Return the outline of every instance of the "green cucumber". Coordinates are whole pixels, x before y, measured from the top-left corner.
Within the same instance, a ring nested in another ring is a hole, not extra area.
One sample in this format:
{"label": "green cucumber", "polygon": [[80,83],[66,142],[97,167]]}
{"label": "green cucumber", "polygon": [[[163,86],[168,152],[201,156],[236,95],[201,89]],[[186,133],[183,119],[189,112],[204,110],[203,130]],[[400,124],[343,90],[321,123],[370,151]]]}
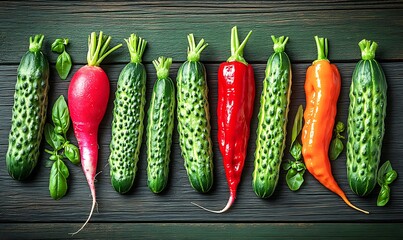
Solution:
{"label": "green cucumber", "polygon": [[168,180],[170,156],[171,150],[172,136],[174,124],[175,98],[175,89],[173,81],[169,76],[169,69],[172,63],[172,58],[161,57],[157,60],[154,60],[153,63],[157,72],[157,80],[154,85],[149,108],[148,113],[147,138],[147,166],[148,186],[152,192],[157,193],[161,192],[166,187]]}
{"label": "green cucumber", "polygon": [[205,66],[199,61],[201,52],[209,44],[205,44],[202,38],[197,46],[196,46],[193,34],[189,34],[188,37],[189,44],[187,61],[180,66],[177,76],[177,102],[178,130],[182,157],[184,158],[184,164],[191,186],[196,190],[204,193],[211,189],[213,182],[213,158],[212,143],[210,135],[211,130],[208,97],[208,90]]}
{"label": "green cucumber", "polygon": [[380,159],[382,144],[385,128],[385,123],[387,99],[387,85],[384,73],[379,63],[374,59],[377,46],[377,42],[372,42],[364,39],[358,44],[361,50],[362,58],[357,64],[353,73],[349,96],[350,100],[347,130],[348,134],[347,147],[347,173],[349,184],[353,192],[360,196],[368,195],[373,189],[377,182],[377,173]]}
{"label": "green cucumber", "polygon": [[253,178],[252,184],[254,191],[259,198],[267,198],[272,195],[277,185],[284,150],[285,146],[287,121],[291,91],[292,77],[291,64],[287,55],[284,51],[288,39],[283,36],[279,38],[272,37],[274,44],[274,52],[269,58],[267,63],[260,102],[260,108],[258,118],[258,123],[256,145]]}
{"label": "green cucumber", "polygon": [[15,87],[14,102],[12,113],[12,124],[9,136],[9,141],[8,150],[6,156],[6,164],[10,176],[17,180],[24,180],[29,176],[37,164],[39,155],[39,149],[42,137],[45,122],[48,99],[48,92],[49,86],[48,82],[49,76],[49,64],[47,58],[41,51],[44,36],[40,34],[30,38],[30,42],[29,49],[21,59],[17,72],[17,82]]}
{"label": "green cucumber", "polygon": [[122,69],[118,80],[114,103],[112,127],[112,137],[110,145],[110,155],[109,160],[110,168],[111,184],[116,191],[123,194],[129,191],[133,185],[137,169],[137,164],[139,157],[143,134],[144,124],[143,125],[144,114],[144,109],[146,101],[146,71],[144,66],[141,62],[142,58],[147,42],[143,39],[132,34],[129,39],[125,39],[128,46],[129,52],[132,60]]}

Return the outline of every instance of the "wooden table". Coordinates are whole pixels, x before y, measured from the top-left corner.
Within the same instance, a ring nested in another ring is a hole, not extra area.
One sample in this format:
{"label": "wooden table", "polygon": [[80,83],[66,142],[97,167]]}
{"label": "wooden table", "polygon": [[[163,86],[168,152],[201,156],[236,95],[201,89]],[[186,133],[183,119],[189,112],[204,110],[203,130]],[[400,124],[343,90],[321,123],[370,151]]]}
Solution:
{"label": "wooden table", "polygon": [[[166,191],[157,195],[150,192],[146,183],[146,166],[145,143],[142,147],[138,172],[133,189],[127,195],[120,195],[113,190],[110,183],[108,160],[114,94],[119,73],[129,59],[126,45],[110,56],[102,65],[111,80],[111,96],[106,114],[99,131],[99,158],[97,182],[98,209],[85,229],[75,237],[81,238],[152,239],[204,238],[253,239],[271,237],[285,239],[339,238],[343,237],[397,239],[403,231],[403,183],[401,176],[393,183],[391,200],[386,207],[376,207],[378,186],[368,198],[357,197],[349,188],[346,176],[345,152],[332,165],[334,175],[353,203],[372,213],[366,215],[353,210],[345,205],[342,200],[319,184],[310,174],[306,173],[304,186],[297,192],[290,191],[285,182],[285,172],[282,171],[276,193],[269,199],[262,200],[256,197],[251,186],[257,123],[257,115],[266,61],[272,50],[270,35],[285,35],[291,37],[286,49],[293,64],[293,80],[288,129],[290,133],[292,121],[299,105],[305,105],[303,86],[306,69],[316,57],[315,35],[328,37],[330,46],[329,57],[339,68],[342,78],[342,86],[337,119],[346,122],[349,102],[348,94],[353,70],[361,55],[357,43],[364,38],[377,41],[379,45],[376,57],[384,69],[388,83],[388,98],[386,128],[381,161],[390,160],[399,174],[403,174],[402,148],[403,110],[402,106],[403,94],[403,1],[369,1],[365,2],[333,1],[248,2],[244,1],[125,1],[121,2],[47,1],[1,2],[0,12],[0,158],[2,162],[0,170],[0,238],[12,239],[19,238],[40,239],[69,237],[68,233],[77,230],[86,219],[91,205],[90,193],[81,168],[70,164],[69,191],[63,199],[56,201],[50,198],[48,189],[49,169],[45,167],[48,155],[42,151],[46,146],[44,140],[38,166],[29,181],[21,182],[10,179],[5,166],[5,156],[7,149],[16,72],[21,57],[28,48],[29,36],[42,32],[45,36],[44,53],[50,58],[51,68],[49,102],[51,107],[60,94],[66,95],[72,73],[65,82],[60,80],[55,70],[56,55],[49,50],[55,38],[66,37],[70,39],[69,51],[74,61],[73,72],[86,63],[87,37],[91,31],[103,31],[113,37],[113,44],[121,43],[133,32],[149,41],[143,61],[148,71],[147,86],[147,102],[156,76],[151,61],[161,55],[174,58],[171,75],[175,79],[178,68],[186,58],[187,34],[194,33],[197,40],[204,38],[209,44],[201,59],[207,66],[214,154],[214,188],[207,194],[196,193],[189,185],[180,152],[176,127],[174,131],[169,183]],[[255,109],[251,126],[251,138],[238,197],[233,207],[226,214],[216,215],[204,211],[189,203],[196,202],[215,209],[223,207],[229,195],[216,135],[217,71],[219,63],[226,60],[230,53],[230,28],[238,25],[240,39],[250,30],[254,30],[245,50],[245,59],[255,67],[256,91]],[[288,134],[285,159],[290,158]],[[75,142],[74,133],[70,131],[69,136]]]}

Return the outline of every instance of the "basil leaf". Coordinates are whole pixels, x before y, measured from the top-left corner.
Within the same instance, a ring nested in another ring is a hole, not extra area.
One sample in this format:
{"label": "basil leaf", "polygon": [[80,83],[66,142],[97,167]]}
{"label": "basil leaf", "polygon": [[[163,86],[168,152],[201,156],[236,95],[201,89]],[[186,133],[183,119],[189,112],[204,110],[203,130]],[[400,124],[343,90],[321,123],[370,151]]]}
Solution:
{"label": "basil leaf", "polygon": [[59,172],[67,179],[69,176],[69,171],[67,167],[63,161],[61,160],[59,160]]}
{"label": "basil leaf", "polygon": [[288,161],[283,163],[282,165],[283,169],[287,171],[288,170],[291,168],[291,163],[288,159]]}
{"label": "basil leaf", "polygon": [[397,173],[392,167],[390,161],[386,161],[386,162],[382,164],[378,171],[377,181],[381,188],[380,192],[377,199],[377,206],[384,206],[388,203],[390,196],[390,189],[389,184],[391,184],[397,177]]}
{"label": "basil leaf", "polygon": [[56,133],[53,126],[51,124],[47,123],[46,122],[44,130],[46,142],[54,149],[56,150],[60,150],[65,141],[65,138],[62,136]]}
{"label": "basil leaf", "polygon": [[45,162],[45,167],[50,168],[53,166],[54,162],[53,160],[49,160]]}
{"label": "basil leaf", "polygon": [[335,129],[336,133],[341,133],[345,130],[345,126],[344,123],[339,121],[338,123],[337,121],[336,127]]}
{"label": "basil leaf", "polygon": [[297,141],[292,145],[290,152],[294,159],[297,160],[297,161],[301,159],[302,151],[301,153],[302,149],[302,148],[301,144]]}
{"label": "basil leaf", "polygon": [[46,142],[54,149],[55,149],[54,143],[53,143],[51,135],[52,136],[54,133],[54,129],[52,125],[48,123],[46,123],[44,127],[44,133]]}
{"label": "basil leaf", "polygon": [[397,172],[394,170],[389,171],[387,174],[386,172],[385,179],[385,184],[388,185],[392,183],[397,177]]}
{"label": "basil leaf", "polygon": [[65,51],[63,51],[58,57],[56,63],[56,69],[61,79],[64,80],[66,79],[71,69],[72,65],[72,63],[70,55]]}
{"label": "basil leaf", "polygon": [[56,101],[53,106],[52,111],[52,121],[54,122],[55,126],[55,132],[62,134],[60,133],[66,134],[70,126],[70,113],[69,115],[68,107],[63,95],[61,95]]}
{"label": "basil leaf", "polygon": [[57,38],[59,39],[57,39],[52,43],[51,48],[52,51],[60,54],[61,53],[65,50],[65,39]]}
{"label": "basil leaf", "polygon": [[295,191],[296,191],[300,188],[304,181],[303,176],[305,170],[300,172],[293,168],[291,168],[287,173],[286,178],[286,182],[290,190]]}
{"label": "basil leaf", "polygon": [[329,156],[330,160],[336,160],[343,150],[344,149],[344,145],[342,141],[337,137],[331,141],[329,152]]}
{"label": "basil leaf", "polygon": [[291,147],[291,149],[296,139],[301,131],[302,127],[303,112],[303,108],[302,105],[300,105],[296,114],[294,121],[292,130]]}
{"label": "basil leaf", "polygon": [[49,159],[52,161],[55,161],[59,159],[58,155],[56,154],[52,154],[54,155],[51,155]]}
{"label": "basil leaf", "polygon": [[80,156],[78,147],[70,143],[66,145],[64,149],[64,153],[67,159],[69,159],[69,161],[76,165],[80,163]]}
{"label": "basil leaf", "polygon": [[297,170],[299,172],[304,171],[306,168],[305,164],[300,161],[296,161],[295,164],[296,165],[292,167]]}
{"label": "basil leaf", "polygon": [[[49,190],[50,194],[53,199],[58,200],[60,199],[66,194],[67,190],[67,181],[65,176],[66,172],[65,174],[66,169],[68,170],[66,166],[64,164],[62,160],[57,160],[53,165],[51,169],[50,177],[49,182]],[[64,167],[62,166],[60,165],[64,165]]]}
{"label": "basil leaf", "polygon": [[63,43],[66,47],[69,41],[69,39],[67,38],[63,38]]}
{"label": "basil leaf", "polygon": [[54,141],[55,145],[57,151],[61,149],[66,140],[63,136],[59,134],[55,134],[54,139],[55,137]]}
{"label": "basil leaf", "polygon": [[383,186],[385,183],[385,176],[388,172],[393,170],[391,166],[390,161],[385,161],[382,166],[379,168],[377,177],[377,181],[380,186]]}
{"label": "basil leaf", "polygon": [[377,206],[384,206],[388,203],[390,196],[390,190],[389,186],[385,185],[383,185],[378,196],[377,201]]}

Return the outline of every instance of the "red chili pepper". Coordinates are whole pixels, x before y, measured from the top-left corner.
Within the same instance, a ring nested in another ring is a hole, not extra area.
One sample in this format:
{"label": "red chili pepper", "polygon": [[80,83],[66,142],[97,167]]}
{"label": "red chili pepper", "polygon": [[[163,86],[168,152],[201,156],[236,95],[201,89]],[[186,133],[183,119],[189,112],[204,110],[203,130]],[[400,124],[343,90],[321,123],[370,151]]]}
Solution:
{"label": "red chili pepper", "polygon": [[223,162],[230,192],[230,196],[227,204],[221,211],[213,211],[197,205],[205,210],[216,213],[222,213],[229,209],[235,200],[236,196],[237,187],[240,181],[246,155],[247,145],[250,134],[250,123],[253,111],[255,91],[254,72],[252,66],[246,62],[243,56],[243,50],[252,32],[251,30],[242,43],[239,43],[237,28],[233,26],[231,34],[231,55],[226,62],[221,63],[218,72],[218,105],[217,109],[218,121],[218,139],[221,153],[223,157]]}

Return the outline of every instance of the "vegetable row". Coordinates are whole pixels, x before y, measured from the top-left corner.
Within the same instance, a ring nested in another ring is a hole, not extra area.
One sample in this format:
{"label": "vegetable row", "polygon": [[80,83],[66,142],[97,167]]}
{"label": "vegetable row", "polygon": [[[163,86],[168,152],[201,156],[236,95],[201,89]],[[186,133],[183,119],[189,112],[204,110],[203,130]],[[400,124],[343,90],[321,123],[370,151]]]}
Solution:
{"label": "vegetable row", "polygon": [[[168,178],[175,109],[177,114],[180,147],[190,184],[196,190],[204,193],[209,191],[213,184],[213,157],[206,71],[199,54],[209,45],[202,39],[196,44],[193,34],[187,35],[189,43],[187,61],[180,66],[176,78],[176,86],[168,73],[173,59],[161,57],[153,61],[157,73],[148,110],[145,109],[147,73],[141,59],[148,42],[133,34],[126,41],[130,55],[130,61],[122,70],[118,79],[114,102],[109,162],[110,168],[111,184],[116,191],[123,194],[130,190],[135,179],[143,135],[146,139],[148,186],[152,192],[159,193],[165,188]],[[67,104],[62,95],[52,108],[52,124],[45,124],[48,88],[49,64],[41,49],[44,37],[40,34],[31,39],[29,49],[23,57],[18,70],[9,143],[6,159],[8,172],[14,179],[25,180],[37,164],[43,131],[51,150],[45,150],[51,155],[52,167],[49,189],[52,197],[58,199],[64,196],[67,186],[68,169],[61,159],[65,158],[76,164],[80,162],[90,188],[93,201],[90,215],[80,231],[90,219],[96,204],[95,180],[98,157],[98,127],[105,114],[110,92],[109,79],[100,66],[104,58],[121,46],[109,47],[111,37],[93,32],[88,38],[87,65],[80,68],[73,76],[69,85]],[[303,181],[303,175],[306,169],[324,186],[341,197],[346,204],[359,211],[369,213],[351,204],[333,177],[329,157],[337,158],[343,147],[342,124],[335,124],[341,80],[337,66],[328,60],[328,39],[315,37],[318,57],[307,70],[304,88],[306,97],[305,112],[301,105],[294,122],[290,150],[294,160],[283,163],[292,83],[291,61],[285,51],[288,37],[272,37],[274,53],[268,58],[260,101],[252,186],[256,195],[262,198],[270,197],[276,189],[281,166],[287,171],[287,183],[292,190],[297,190]],[[377,182],[382,186],[377,205],[385,205],[389,199],[390,185],[397,176],[389,161],[379,168],[385,124],[387,95],[386,78],[380,65],[375,59],[376,43],[364,39],[359,44],[362,56],[353,73],[350,91],[350,102],[347,126],[347,174],[350,187],[357,195],[366,196],[373,190]],[[243,51],[252,31],[240,43],[236,26],[231,30],[231,56],[218,67],[218,102],[217,107],[218,141],[230,193],[226,206],[218,211],[205,208],[198,204],[192,203],[210,212],[219,213],[227,211],[235,201],[237,187],[240,181],[245,160],[255,99],[254,67],[243,58]],[[52,46],[52,50],[60,54],[56,64],[57,71],[63,80],[67,77],[71,68],[71,59],[65,49],[69,39],[58,39]],[[79,148],[68,142],[66,135],[70,125],[70,117]],[[144,114],[148,114],[148,123],[144,123]]]}

